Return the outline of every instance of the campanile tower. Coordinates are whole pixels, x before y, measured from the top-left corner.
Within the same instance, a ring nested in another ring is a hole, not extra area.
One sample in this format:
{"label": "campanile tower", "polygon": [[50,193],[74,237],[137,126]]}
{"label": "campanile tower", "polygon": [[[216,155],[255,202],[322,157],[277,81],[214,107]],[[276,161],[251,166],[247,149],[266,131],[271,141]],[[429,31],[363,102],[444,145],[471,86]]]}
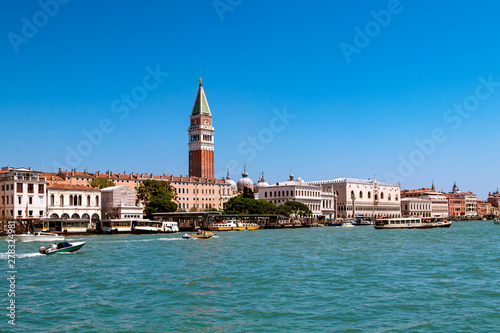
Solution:
{"label": "campanile tower", "polygon": [[190,127],[188,128],[189,138],[189,176],[202,177],[210,179],[214,179],[214,129],[212,126],[212,117],[202,84],[201,78],[195,102],[190,117]]}

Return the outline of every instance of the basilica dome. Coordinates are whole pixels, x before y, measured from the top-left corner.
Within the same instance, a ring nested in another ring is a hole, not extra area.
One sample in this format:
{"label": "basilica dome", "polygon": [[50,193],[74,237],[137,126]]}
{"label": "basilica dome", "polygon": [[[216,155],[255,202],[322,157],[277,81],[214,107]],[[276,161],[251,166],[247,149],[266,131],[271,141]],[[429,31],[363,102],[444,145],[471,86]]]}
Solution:
{"label": "basilica dome", "polygon": [[260,188],[269,186],[269,184],[265,181],[264,174],[262,171],[262,176],[263,177],[259,178],[258,183],[254,185],[254,192],[258,192],[259,187]]}
{"label": "basilica dome", "polygon": [[237,183],[237,188],[238,192],[243,192],[244,188],[246,187],[252,190],[253,192],[253,181],[248,177],[248,173],[246,171],[246,166],[244,167],[244,171],[242,174],[242,178],[239,179]]}
{"label": "basilica dome", "polygon": [[230,184],[232,191],[237,191],[237,186],[236,182],[231,179],[230,178],[229,171],[228,169],[226,180],[225,178],[225,183],[228,184]]}

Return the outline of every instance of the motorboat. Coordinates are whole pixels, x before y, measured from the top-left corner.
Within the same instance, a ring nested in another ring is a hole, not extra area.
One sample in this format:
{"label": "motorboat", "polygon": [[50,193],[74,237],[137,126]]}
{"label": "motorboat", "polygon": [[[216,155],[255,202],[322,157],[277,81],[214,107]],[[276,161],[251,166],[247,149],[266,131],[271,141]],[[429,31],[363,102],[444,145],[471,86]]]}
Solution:
{"label": "motorboat", "polygon": [[494,222],[493,220],[494,224],[500,224],[500,220],[494,220]]}
{"label": "motorboat", "polygon": [[381,219],[376,221],[374,225],[375,229],[413,229],[436,228],[448,228],[452,225],[453,221],[449,221],[445,219],[441,218],[420,218],[404,217],[399,218],[387,218]]}
{"label": "motorboat", "polygon": [[215,236],[212,232],[208,231],[203,231],[200,233],[195,235],[187,234],[187,233],[182,236],[183,239],[209,239]]}
{"label": "motorboat", "polygon": [[58,253],[68,252],[72,252],[76,251],[80,249],[84,246],[86,242],[76,242],[71,244],[66,242],[59,242],[54,250],[49,247],[48,249],[43,246],[39,247],[39,252],[42,254],[50,255]]}
{"label": "motorboat", "polygon": [[243,222],[236,220],[227,220],[223,222],[215,222],[209,225],[209,230],[214,231],[231,231],[252,230],[256,230],[260,228],[260,227],[257,223]]}
{"label": "motorboat", "polygon": [[37,232],[33,233],[27,233],[23,234],[15,235],[16,240],[21,242],[38,241],[44,241],[51,242],[62,241],[66,238],[65,237],[60,235],[48,232]]}
{"label": "motorboat", "polygon": [[351,221],[347,221],[342,223],[342,227],[354,227],[353,223]]}

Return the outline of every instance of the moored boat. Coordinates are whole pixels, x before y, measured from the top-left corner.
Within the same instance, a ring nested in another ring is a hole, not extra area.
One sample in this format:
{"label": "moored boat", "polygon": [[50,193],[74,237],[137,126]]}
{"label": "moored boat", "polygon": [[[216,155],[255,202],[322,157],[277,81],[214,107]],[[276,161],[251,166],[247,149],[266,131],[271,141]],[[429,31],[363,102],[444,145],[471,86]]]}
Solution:
{"label": "moored boat", "polygon": [[153,221],[145,219],[136,220],[132,220],[132,231],[136,233],[158,233],[160,230],[162,226],[162,222],[157,221]]}
{"label": "moored boat", "polygon": [[451,226],[453,222],[442,218],[418,218],[404,217],[402,218],[387,218],[381,219],[376,221],[374,225],[375,229],[413,229],[436,228],[446,228]]}
{"label": "moored boat", "polygon": [[102,220],[100,223],[100,230],[104,233],[119,233],[132,232],[132,220]]}
{"label": "moored boat", "polygon": [[500,226],[500,220],[494,220],[494,222],[493,220],[494,224],[499,224]]}
{"label": "moored boat", "polygon": [[31,234],[31,233],[15,235],[14,237],[19,241],[21,242],[38,241],[46,241],[50,242],[55,241],[61,241],[65,239],[65,237],[60,235],[48,232],[38,232]]}
{"label": "moored boat", "polygon": [[236,220],[225,220],[227,221],[219,222],[215,222],[209,225],[209,230],[214,231],[231,231],[252,230],[256,230],[260,228],[260,226],[259,225],[255,223],[243,222]]}
{"label": "moored boat", "polygon": [[39,252],[42,254],[50,255],[58,253],[68,252],[72,252],[76,251],[80,249],[84,246],[86,242],[76,242],[71,244],[66,242],[61,242],[63,243],[59,243],[55,249],[42,247],[39,248]]}

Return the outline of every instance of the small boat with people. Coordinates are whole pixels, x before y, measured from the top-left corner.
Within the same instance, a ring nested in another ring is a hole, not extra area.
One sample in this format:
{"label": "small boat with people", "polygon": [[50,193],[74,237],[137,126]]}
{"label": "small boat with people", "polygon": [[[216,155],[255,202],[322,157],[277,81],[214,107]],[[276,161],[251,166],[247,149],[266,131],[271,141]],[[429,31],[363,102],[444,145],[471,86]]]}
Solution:
{"label": "small boat with people", "polygon": [[71,244],[67,242],[61,242],[57,244],[54,244],[56,243],[50,244],[48,248],[41,246],[38,251],[42,254],[48,255],[52,255],[58,253],[69,252],[73,252],[78,250],[82,248],[86,243],[87,242],[76,242]]}
{"label": "small boat with people", "polygon": [[49,242],[56,241],[62,241],[66,238],[64,237],[54,233],[46,232],[39,232],[31,233],[30,232],[23,234],[19,234],[14,236],[16,240],[21,242],[40,241],[45,241]]}
{"label": "small boat with people", "polygon": [[197,234],[196,235],[192,235],[187,233],[182,236],[183,239],[209,239],[215,237],[214,233],[213,233],[209,231],[202,230],[198,230]]}
{"label": "small boat with people", "polygon": [[496,219],[492,221],[495,223],[493,224],[497,224],[500,225],[500,220]]}
{"label": "small boat with people", "polygon": [[385,218],[376,220],[374,225],[375,229],[414,229],[437,228],[447,228],[451,226],[453,222],[442,218],[427,218],[405,217],[400,218]]}
{"label": "small boat with people", "polygon": [[355,226],[353,225],[352,221],[346,221],[344,222],[343,222],[341,226],[343,227],[347,227],[350,228]]}
{"label": "small boat with people", "polygon": [[260,228],[260,226],[256,223],[244,222],[236,220],[225,220],[227,221],[219,222],[215,222],[209,225],[209,230],[214,231],[231,231],[252,230],[256,230]]}

